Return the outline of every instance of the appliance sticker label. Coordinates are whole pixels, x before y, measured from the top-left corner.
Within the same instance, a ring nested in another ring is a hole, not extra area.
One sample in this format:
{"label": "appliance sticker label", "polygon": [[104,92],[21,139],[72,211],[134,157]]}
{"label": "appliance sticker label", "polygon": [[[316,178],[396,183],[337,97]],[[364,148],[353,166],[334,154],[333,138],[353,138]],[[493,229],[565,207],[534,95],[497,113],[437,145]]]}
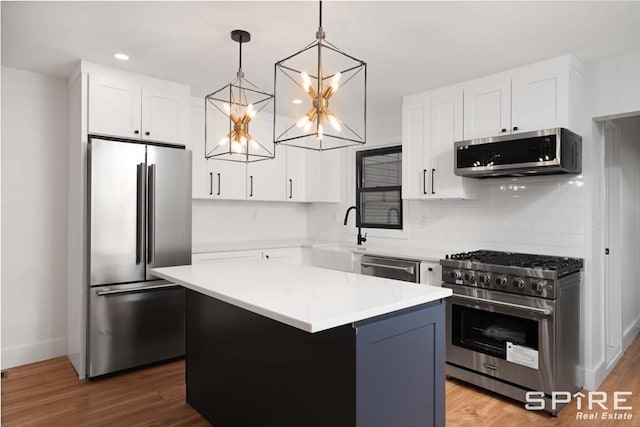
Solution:
{"label": "appliance sticker label", "polygon": [[459,284],[464,284],[463,280],[462,279],[458,279],[454,281],[456,282],[454,283]]}
{"label": "appliance sticker label", "polygon": [[515,344],[511,342],[507,341],[506,352],[506,360],[510,362],[538,370],[539,368],[538,355],[538,351],[528,347],[520,345]]}

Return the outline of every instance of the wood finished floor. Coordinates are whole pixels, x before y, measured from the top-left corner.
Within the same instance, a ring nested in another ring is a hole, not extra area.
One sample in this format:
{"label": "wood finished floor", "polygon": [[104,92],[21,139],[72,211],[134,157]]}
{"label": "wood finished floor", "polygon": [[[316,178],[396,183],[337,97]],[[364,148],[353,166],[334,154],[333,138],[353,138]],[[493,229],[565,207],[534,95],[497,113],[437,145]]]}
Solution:
{"label": "wood finished floor", "polygon": [[[1,426],[209,426],[207,422],[185,403],[184,361],[177,361],[131,372],[96,381],[79,381],[71,364],[65,357],[45,361],[6,370],[10,376],[2,379]],[[640,338],[636,338],[614,370],[600,387],[602,391],[632,391],[634,395],[630,402],[634,419],[630,421],[593,421],[577,420],[575,401],[563,410],[557,418],[525,410],[521,404],[495,395],[454,380],[446,382],[447,426],[507,427],[518,426],[640,426]]]}

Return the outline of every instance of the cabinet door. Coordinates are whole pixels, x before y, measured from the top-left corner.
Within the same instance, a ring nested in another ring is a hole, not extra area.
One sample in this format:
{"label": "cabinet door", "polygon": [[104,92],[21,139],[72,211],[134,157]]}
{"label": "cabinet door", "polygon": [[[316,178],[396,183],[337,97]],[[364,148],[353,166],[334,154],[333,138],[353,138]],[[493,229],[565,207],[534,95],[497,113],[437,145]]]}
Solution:
{"label": "cabinet door", "polygon": [[516,133],[558,127],[566,127],[568,123],[568,106],[569,102],[568,75],[568,71],[552,70],[545,71],[535,71],[512,78],[512,107],[511,132]]}
{"label": "cabinet door", "polygon": [[[275,158],[249,163],[247,166],[247,200],[280,201],[285,201],[286,156],[283,149],[278,149]],[[269,150],[273,150],[273,131],[272,116],[265,114],[265,117],[257,117],[252,120],[250,126],[250,132],[253,137]]]}
{"label": "cabinet door", "polygon": [[245,251],[233,251],[221,252],[199,253],[194,253],[192,256],[192,263],[196,264],[222,262],[252,261],[262,259],[262,252],[259,250],[247,250]]}
{"label": "cabinet door", "polygon": [[187,147],[192,150],[193,156],[192,198],[204,199],[213,197],[213,171],[209,167],[208,163],[211,163],[204,156],[204,119],[205,115],[204,102],[202,99],[192,98],[190,121],[189,141]]}
{"label": "cabinet door", "polygon": [[129,138],[141,138],[141,87],[139,83],[120,76],[112,76],[100,74],[90,74],[89,79],[89,90],[88,127],[89,133],[124,137]]}
{"label": "cabinet door", "polygon": [[302,252],[301,248],[295,247],[297,248],[280,248],[265,250],[263,252],[263,259],[269,260],[273,260],[286,263],[293,264],[298,264],[298,265],[302,263]]}
{"label": "cabinet door", "polygon": [[463,90],[456,90],[435,95],[431,99],[431,117],[430,130],[431,136],[430,140],[431,150],[431,169],[429,173],[430,188],[428,190],[432,197],[441,198],[462,197],[463,189],[463,178],[455,175],[454,170],[454,142],[463,139]]}
{"label": "cabinet door", "polygon": [[345,170],[343,156],[344,150],[332,150],[320,152],[308,150],[306,159],[307,163],[306,167],[307,173],[307,201],[314,202],[340,202],[342,195],[341,187],[345,182],[344,178]]}
{"label": "cabinet door", "polygon": [[510,112],[511,108],[510,101],[511,97],[510,92],[510,79],[502,79],[500,80],[491,80],[476,82],[464,88],[464,139],[469,139],[496,136],[508,132],[510,127]]}
{"label": "cabinet door", "polygon": [[291,201],[296,202],[307,201],[306,194],[306,159],[308,150],[287,146],[285,151],[286,151],[286,184],[285,193],[286,201]]}
{"label": "cabinet door", "polygon": [[245,200],[247,197],[247,169],[245,163],[221,160],[209,160],[208,164],[209,168],[212,197],[217,199],[240,200]]}
{"label": "cabinet door", "polygon": [[403,132],[402,143],[403,175],[402,198],[409,199],[429,198],[431,194],[428,180],[430,179],[430,146],[429,142],[430,136],[429,132],[430,108],[428,98],[403,105]]}
{"label": "cabinet door", "polygon": [[143,86],[142,91],[142,138],[147,140],[171,143],[180,143],[185,144],[188,136],[189,116],[189,98],[187,95],[152,87]]}

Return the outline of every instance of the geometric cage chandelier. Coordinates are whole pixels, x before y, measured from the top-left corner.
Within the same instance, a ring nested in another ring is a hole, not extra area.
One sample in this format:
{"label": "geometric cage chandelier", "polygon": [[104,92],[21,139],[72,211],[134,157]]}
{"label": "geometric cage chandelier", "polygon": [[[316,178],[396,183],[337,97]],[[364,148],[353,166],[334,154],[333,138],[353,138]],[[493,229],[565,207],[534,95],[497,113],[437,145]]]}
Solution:
{"label": "geometric cage chandelier", "polygon": [[322,1],[319,1],[319,27],[316,33],[316,39],[299,51],[275,63],[274,88],[275,96],[274,121],[277,113],[287,122],[283,129],[274,129],[274,140],[276,144],[321,151],[361,145],[366,143],[367,66],[365,62],[347,54],[326,39],[322,24]]}
{"label": "geometric cage chandelier", "polygon": [[233,30],[230,38],[239,44],[239,66],[235,79],[220,89],[210,94],[205,97],[205,158],[248,163],[275,158],[275,151],[273,141],[273,119],[271,115],[266,116],[266,111],[259,117],[260,113],[267,107],[273,104],[274,96],[264,91],[246,79],[242,67],[242,44],[250,41],[250,33],[243,30]]}

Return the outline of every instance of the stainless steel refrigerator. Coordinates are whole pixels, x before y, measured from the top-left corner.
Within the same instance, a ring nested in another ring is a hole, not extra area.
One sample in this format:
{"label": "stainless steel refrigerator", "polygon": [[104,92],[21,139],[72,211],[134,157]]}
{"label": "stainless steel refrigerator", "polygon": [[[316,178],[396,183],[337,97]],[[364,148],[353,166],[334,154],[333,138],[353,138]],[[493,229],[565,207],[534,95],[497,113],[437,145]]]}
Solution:
{"label": "stainless steel refrigerator", "polygon": [[152,276],[148,270],[155,267],[191,264],[191,152],[185,149],[127,141],[91,137],[89,141],[88,157],[89,189],[88,199],[89,225],[89,268],[87,364],[87,376],[92,377],[184,355],[184,288]]}

